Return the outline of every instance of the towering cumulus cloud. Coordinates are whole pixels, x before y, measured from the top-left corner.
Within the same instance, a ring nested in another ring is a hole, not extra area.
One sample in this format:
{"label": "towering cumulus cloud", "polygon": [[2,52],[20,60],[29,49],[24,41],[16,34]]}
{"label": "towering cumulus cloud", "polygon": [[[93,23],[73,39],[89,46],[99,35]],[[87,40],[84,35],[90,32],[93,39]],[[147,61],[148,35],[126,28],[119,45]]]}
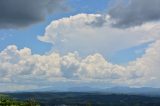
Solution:
{"label": "towering cumulus cloud", "polygon": [[[113,27],[110,25],[113,23],[112,20],[109,15],[104,16],[100,14],[79,14],[77,15],[68,17],[53,21],[52,21],[50,25],[48,25],[43,36],[39,36],[38,39],[41,41],[53,44],[54,50],[57,49],[61,52],[66,53],[69,51],[77,51],[81,54],[86,55],[96,53],[100,53],[105,56],[107,55],[105,54],[109,55],[119,50],[128,48],[142,44],[146,42],[153,41],[160,37],[159,35],[159,31],[158,29],[160,25],[159,23],[155,24],[156,23],[147,23],[141,26],[138,26],[134,28],[121,29]],[[98,22],[101,19],[105,20],[105,23],[101,24],[101,26],[97,26]]]}
{"label": "towering cumulus cloud", "polygon": [[27,26],[41,21],[44,20],[46,15],[51,12],[55,12],[55,11],[63,9],[64,7],[63,2],[64,4],[64,0],[1,0],[0,3],[0,28],[18,28]]}

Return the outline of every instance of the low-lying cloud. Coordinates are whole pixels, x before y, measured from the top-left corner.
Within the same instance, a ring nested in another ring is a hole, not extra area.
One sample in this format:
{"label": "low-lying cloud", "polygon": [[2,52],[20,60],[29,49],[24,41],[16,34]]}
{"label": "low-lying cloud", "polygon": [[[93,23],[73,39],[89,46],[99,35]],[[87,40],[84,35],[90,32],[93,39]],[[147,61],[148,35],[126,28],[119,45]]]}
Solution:
{"label": "low-lying cloud", "polygon": [[88,83],[93,84],[98,82],[106,84],[118,85],[133,86],[138,86],[151,85],[151,83],[158,86],[160,86],[156,84],[160,79],[159,67],[160,59],[159,61],[160,55],[159,56],[160,48],[160,40],[157,41],[150,45],[143,56],[135,61],[131,62],[126,66],[116,65],[118,64],[113,64],[107,61],[101,54],[97,53],[92,55],[88,55],[87,57],[83,58],[78,55],[78,53],[69,53],[66,55],[61,55],[58,53],[54,52],[47,55],[32,54],[30,49],[26,48],[18,50],[15,45],[8,46],[7,48],[0,52],[0,82],[1,84],[5,83],[7,85],[13,84],[23,86],[27,85],[34,86],[45,86],[53,84],[59,82],[59,85],[61,82],[70,83],[68,82],[81,83]]}

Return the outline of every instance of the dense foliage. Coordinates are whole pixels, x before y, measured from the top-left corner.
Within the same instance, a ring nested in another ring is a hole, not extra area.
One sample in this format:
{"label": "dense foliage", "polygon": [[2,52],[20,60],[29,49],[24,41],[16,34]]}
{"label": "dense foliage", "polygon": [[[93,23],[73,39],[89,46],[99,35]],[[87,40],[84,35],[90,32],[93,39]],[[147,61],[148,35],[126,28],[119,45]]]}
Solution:
{"label": "dense foliage", "polygon": [[9,96],[0,94],[0,106],[41,106],[33,99],[31,99],[27,101],[21,101],[10,98]]}

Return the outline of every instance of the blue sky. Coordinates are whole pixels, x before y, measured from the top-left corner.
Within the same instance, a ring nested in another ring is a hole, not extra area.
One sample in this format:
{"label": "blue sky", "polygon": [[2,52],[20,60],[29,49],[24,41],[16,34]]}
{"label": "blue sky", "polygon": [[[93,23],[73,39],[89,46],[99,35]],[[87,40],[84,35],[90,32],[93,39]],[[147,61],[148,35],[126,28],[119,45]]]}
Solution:
{"label": "blue sky", "polygon": [[[48,15],[44,21],[33,25],[28,27],[15,29],[0,29],[1,40],[0,45],[0,50],[2,50],[8,46],[9,45],[18,45],[16,46],[20,49],[26,47],[31,48],[33,54],[44,54],[49,51],[51,50],[52,46],[51,44],[45,43],[38,40],[37,41],[37,36],[42,35],[44,34],[44,30],[46,26],[52,22],[53,20],[62,19],[60,18],[71,16],[82,13],[93,14],[100,13],[104,14],[105,11],[107,11],[107,8],[110,8],[111,1],[109,0],[99,0],[99,2],[97,2],[97,0],[71,0],[67,1],[68,8],[65,12],[63,11],[58,12]],[[142,44],[145,45],[145,46],[133,47],[118,51],[118,52],[111,55],[105,55],[105,57],[109,58],[111,62],[119,64],[128,64],[126,63],[134,59],[141,56],[147,46],[147,44]],[[137,49],[141,48],[142,53],[136,54],[133,52]]]}
{"label": "blue sky", "polygon": [[130,0],[130,2],[127,0],[63,0],[48,0],[44,1],[38,0],[27,1],[23,0],[21,2],[18,0],[13,1],[0,1],[0,85],[2,85],[0,91],[21,90],[26,90],[42,88],[52,88],[56,87],[67,89],[67,87],[84,86],[89,86],[99,88],[117,86],[142,87],[146,86],[153,87],[160,87],[158,83],[160,80],[159,66],[160,38],[159,34],[160,22],[159,8],[160,2],[156,0],[151,1],[149,0]]}

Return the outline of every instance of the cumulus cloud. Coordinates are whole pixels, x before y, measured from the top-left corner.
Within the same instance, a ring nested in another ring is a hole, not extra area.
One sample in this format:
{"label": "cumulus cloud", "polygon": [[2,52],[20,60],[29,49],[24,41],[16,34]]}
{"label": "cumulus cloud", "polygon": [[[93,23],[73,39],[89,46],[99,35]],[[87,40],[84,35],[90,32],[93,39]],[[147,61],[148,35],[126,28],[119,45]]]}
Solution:
{"label": "cumulus cloud", "polygon": [[66,0],[1,0],[0,3],[0,28],[19,28],[28,26],[38,22],[40,22],[44,20],[47,14],[57,11],[62,10],[66,7],[64,7],[64,1]]}
{"label": "cumulus cloud", "polygon": [[31,86],[45,86],[53,84],[57,82],[61,83],[62,82],[68,83],[72,81],[72,82],[77,83],[75,82],[82,83],[89,83],[91,84],[97,82],[102,82],[106,84],[120,85],[135,86],[141,86],[153,84],[157,83],[160,79],[159,66],[160,60],[159,62],[160,54],[159,56],[160,48],[160,40],[158,40],[151,45],[146,51],[144,55],[136,60],[131,62],[126,66],[116,65],[118,64],[113,64],[107,61],[101,54],[97,53],[92,55],[88,55],[87,57],[83,58],[79,56],[77,52],[73,53],[69,53],[66,55],[61,55],[58,53],[54,52],[47,55],[42,55],[32,54],[30,48],[25,48],[18,50],[15,45],[8,46],[7,48],[0,52],[0,84],[18,84],[23,88],[24,85],[28,84]]}
{"label": "cumulus cloud", "polygon": [[[74,51],[78,51],[80,54],[84,55],[88,55],[91,53],[96,53],[98,52],[105,56],[113,53],[116,51],[123,49],[130,48],[130,47],[139,45],[143,43],[156,40],[159,36],[159,31],[154,29],[158,29],[160,25],[159,23],[147,23],[141,26],[133,28],[121,29],[116,28],[111,26],[110,24],[112,24],[112,20],[109,15],[103,16],[105,15],[97,14],[79,14],[77,15],[68,17],[57,20],[52,21],[50,25],[48,25],[43,36],[38,36],[38,39],[41,41],[53,44],[53,48],[60,51],[61,53],[65,53]],[[98,24],[97,19],[101,20],[105,20],[105,23],[99,23]],[[95,27],[96,25],[100,25],[102,27]]]}
{"label": "cumulus cloud", "polygon": [[[117,27],[125,28],[134,26],[141,25],[147,22],[155,21],[160,20],[160,9],[159,4],[160,6],[160,1],[158,0],[127,0],[127,2],[126,4],[126,0],[121,0],[121,2],[117,3],[114,7],[110,9],[108,13],[112,18],[116,20],[116,21],[113,25]],[[122,2],[123,1],[125,2]]]}

